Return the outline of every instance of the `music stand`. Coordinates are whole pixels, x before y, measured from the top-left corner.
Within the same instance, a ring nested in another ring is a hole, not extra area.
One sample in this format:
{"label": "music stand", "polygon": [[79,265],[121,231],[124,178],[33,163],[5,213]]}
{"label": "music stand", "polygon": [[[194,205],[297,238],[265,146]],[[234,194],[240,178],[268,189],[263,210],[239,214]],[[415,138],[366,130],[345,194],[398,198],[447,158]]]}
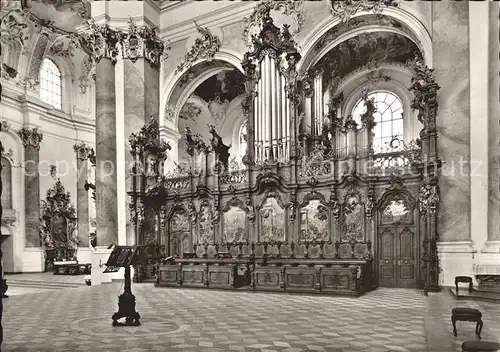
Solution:
{"label": "music stand", "polygon": [[[119,309],[112,317],[113,322],[112,323],[113,326],[136,326],[140,325],[140,315],[135,309],[136,302],[131,290],[131,275],[130,266],[133,265],[142,264],[143,254],[138,246],[115,246],[107,261],[105,272],[117,272],[122,267],[126,268],[124,276],[125,282],[124,292],[119,297],[118,305]],[[120,318],[125,318],[125,323],[118,322]]]}

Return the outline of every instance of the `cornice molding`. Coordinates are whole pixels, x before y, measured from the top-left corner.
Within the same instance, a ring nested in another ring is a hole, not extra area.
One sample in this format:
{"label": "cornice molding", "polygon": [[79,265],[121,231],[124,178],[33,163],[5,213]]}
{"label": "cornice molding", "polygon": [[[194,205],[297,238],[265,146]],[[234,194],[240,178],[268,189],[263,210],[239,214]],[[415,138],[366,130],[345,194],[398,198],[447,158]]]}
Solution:
{"label": "cornice molding", "polygon": [[[76,115],[72,119],[70,114],[61,111],[50,109],[50,106],[47,105],[40,101],[36,101],[35,98],[24,94],[18,90],[8,89],[11,87],[5,86],[2,92],[2,105],[6,106],[18,111],[22,114],[25,111],[39,115],[40,121],[48,122],[74,131],[76,128],[78,131],[95,133],[95,124],[88,120],[87,116],[80,116]],[[45,131],[44,134],[48,134]]]}
{"label": "cornice molding", "polygon": [[474,253],[478,251],[473,248],[473,241],[459,241],[455,242],[437,242],[437,249],[438,253]]}
{"label": "cornice molding", "polygon": [[[234,4],[215,11],[210,12],[194,18],[190,18],[177,24],[163,28],[158,34],[160,38],[164,40],[168,39],[170,43],[174,43],[188,39],[197,32],[195,27],[192,24],[194,19],[200,26],[207,27],[224,27],[235,23],[242,22],[244,18],[252,13],[255,5],[253,2],[235,2]],[[166,13],[162,12],[161,16],[166,16]]]}

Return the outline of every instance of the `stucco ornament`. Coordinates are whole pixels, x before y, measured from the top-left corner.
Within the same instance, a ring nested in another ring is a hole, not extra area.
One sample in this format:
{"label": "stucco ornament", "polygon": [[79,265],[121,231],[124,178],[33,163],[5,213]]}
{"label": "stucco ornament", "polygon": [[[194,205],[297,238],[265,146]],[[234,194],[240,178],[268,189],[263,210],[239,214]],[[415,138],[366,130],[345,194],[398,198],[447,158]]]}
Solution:
{"label": "stucco ornament", "polygon": [[399,5],[393,0],[349,0],[345,1],[335,0],[328,0],[331,12],[334,17],[339,16],[342,22],[346,22],[350,20],[353,16],[359,12],[365,11],[377,13],[381,12],[384,7],[395,7]]}

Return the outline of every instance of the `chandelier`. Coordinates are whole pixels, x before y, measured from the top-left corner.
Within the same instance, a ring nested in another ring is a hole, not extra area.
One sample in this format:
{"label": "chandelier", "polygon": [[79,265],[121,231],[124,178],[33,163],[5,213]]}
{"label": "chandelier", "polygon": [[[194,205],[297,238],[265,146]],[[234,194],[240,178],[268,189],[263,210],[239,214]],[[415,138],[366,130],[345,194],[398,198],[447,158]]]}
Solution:
{"label": "chandelier", "polygon": [[383,7],[396,7],[399,5],[393,0],[347,0],[343,1],[337,0],[328,0],[330,4],[330,10],[333,16],[339,16],[342,22],[344,23],[350,20],[350,18],[360,11],[367,11],[377,13],[381,12]]}

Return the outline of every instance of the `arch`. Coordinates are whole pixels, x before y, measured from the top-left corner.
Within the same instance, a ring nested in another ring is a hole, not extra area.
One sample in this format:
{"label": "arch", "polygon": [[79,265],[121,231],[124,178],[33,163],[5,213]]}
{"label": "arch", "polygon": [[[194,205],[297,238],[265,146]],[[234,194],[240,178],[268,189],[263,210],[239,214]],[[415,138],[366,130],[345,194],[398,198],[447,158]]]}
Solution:
{"label": "arch", "polygon": [[[166,105],[174,107],[174,117],[171,123],[177,130],[179,112],[185,102],[195,89],[208,78],[222,71],[232,67],[237,69],[244,73],[241,63],[243,59],[242,55],[234,51],[225,49],[227,50],[217,52],[214,57],[214,60],[210,62],[204,59],[199,60],[189,69],[185,69],[180,72],[173,72],[166,80],[167,84],[163,92],[163,97],[161,101],[160,121],[165,121],[165,109]],[[194,68],[201,69],[192,80],[184,87],[179,87],[182,79],[188,71]],[[174,96],[178,88],[180,90],[178,98]],[[210,66],[202,67],[203,63],[210,63]]]}
{"label": "arch", "polygon": [[[314,28],[311,33],[304,41],[302,45],[302,57],[297,66],[298,72],[305,72],[311,68],[329,51],[340,43],[357,35],[362,32],[387,31],[403,35],[414,41],[419,47],[428,67],[432,69],[433,60],[432,43],[432,39],[430,34],[422,23],[412,14],[399,8],[389,8],[384,8],[378,18],[381,16],[389,20],[394,20],[398,23],[398,27],[408,28],[412,36],[401,30],[389,25],[372,24],[357,26],[341,34],[334,40],[327,44],[316,54],[313,49],[328,32],[341,24],[340,18],[331,16],[323,21]],[[360,12],[352,18],[358,18],[363,16],[367,17],[367,12]]]}

